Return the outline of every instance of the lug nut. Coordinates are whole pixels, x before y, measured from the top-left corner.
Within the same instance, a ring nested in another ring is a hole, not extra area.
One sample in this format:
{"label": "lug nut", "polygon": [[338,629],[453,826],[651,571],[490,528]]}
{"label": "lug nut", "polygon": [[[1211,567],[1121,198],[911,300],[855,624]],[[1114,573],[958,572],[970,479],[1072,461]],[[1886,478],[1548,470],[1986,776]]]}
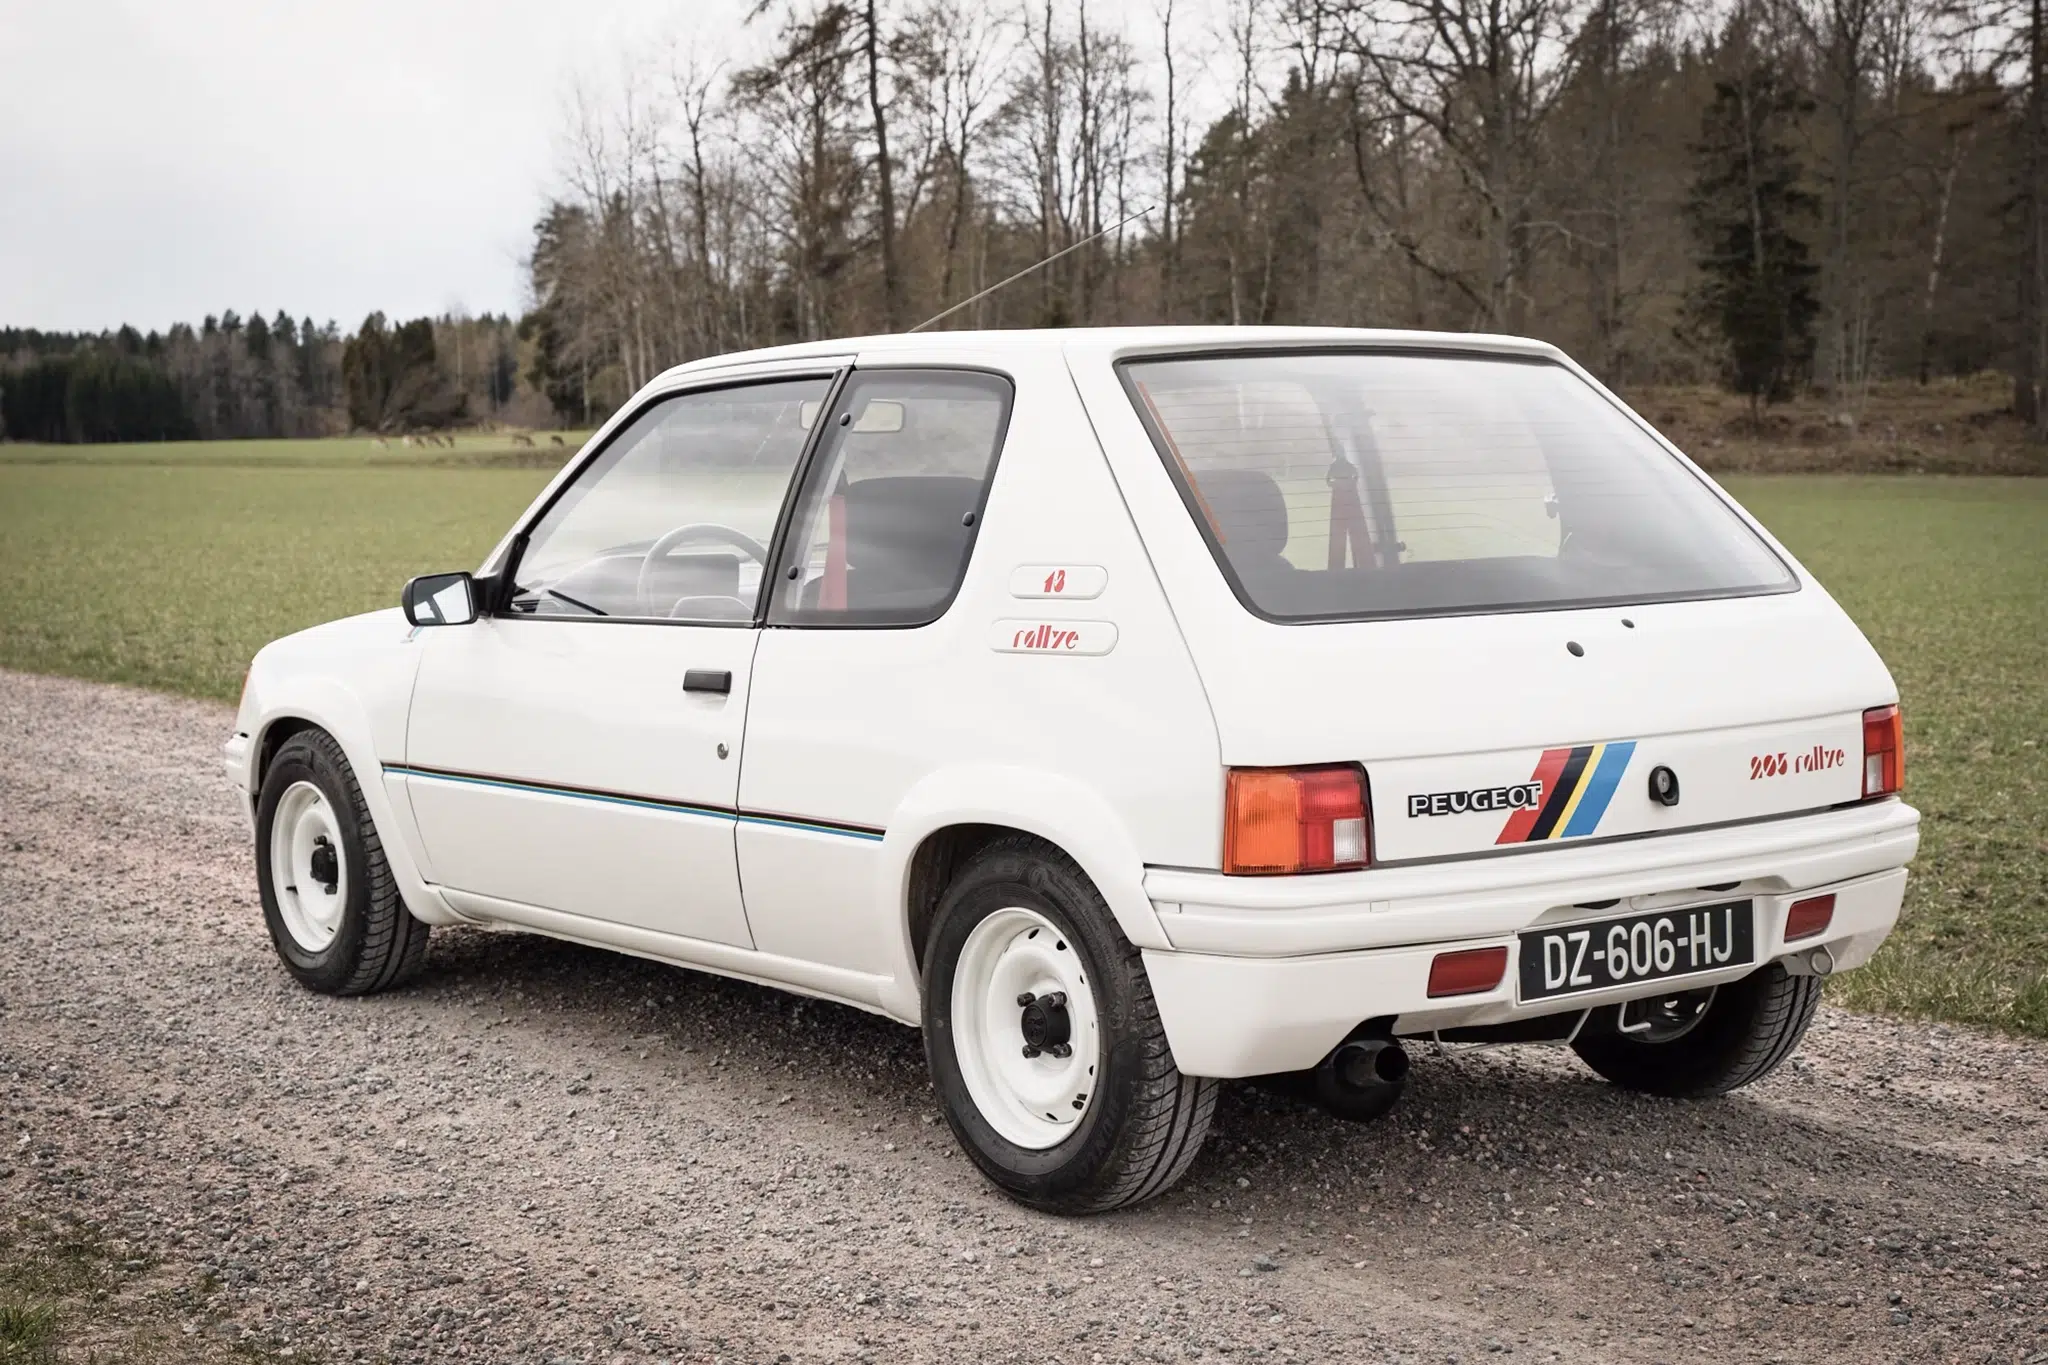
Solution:
{"label": "lug nut", "polygon": [[1028,1059],[1035,1058],[1041,1055],[1041,1049],[1028,1043],[1022,1047],[1022,1055]]}
{"label": "lug nut", "polygon": [[1063,1007],[1067,1002],[1067,995],[1062,991],[1055,991],[1047,994],[1044,998],[1046,1005],[1050,1008]]}
{"label": "lug nut", "polygon": [[1027,1007],[1031,1005],[1036,998],[1032,993],[1027,991],[1020,994],[1017,998],[1016,1002],[1019,1007]]}
{"label": "lug nut", "polygon": [[1066,1043],[1054,1044],[1048,1049],[1054,1057],[1063,1059],[1071,1056],[1072,1049],[1070,1045]]}

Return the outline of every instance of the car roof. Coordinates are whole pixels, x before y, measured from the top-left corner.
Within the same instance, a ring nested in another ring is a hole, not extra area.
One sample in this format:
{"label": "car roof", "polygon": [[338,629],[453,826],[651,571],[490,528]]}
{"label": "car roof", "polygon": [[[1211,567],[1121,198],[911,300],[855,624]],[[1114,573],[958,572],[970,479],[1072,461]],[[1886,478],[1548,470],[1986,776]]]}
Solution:
{"label": "car roof", "polygon": [[1564,359],[1562,353],[1549,343],[1530,338],[1496,334],[1328,327],[1131,326],[1053,329],[1011,329],[883,334],[811,341],[706,357],[667,369],[655,383],[735,366],[856,355],[864,359],[885,360],[893,353],[928,358],[934,350],[956,349],[982,356],[1052,352],[1085,353],[1109,360],[1143,353],[1332,347],[1387,349],[1417,348]]}

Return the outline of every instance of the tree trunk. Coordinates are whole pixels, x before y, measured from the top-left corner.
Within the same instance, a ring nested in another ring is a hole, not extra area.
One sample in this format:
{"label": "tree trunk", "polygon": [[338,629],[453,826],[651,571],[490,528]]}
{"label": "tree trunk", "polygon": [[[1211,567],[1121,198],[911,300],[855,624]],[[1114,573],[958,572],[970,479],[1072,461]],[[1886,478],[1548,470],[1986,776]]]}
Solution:
{"label": "tree trunk", "polygon": [[2048,32],[2044,32],[2044,9],[2048,9],[2048,0],[2030,0],[2027,43],[2026,141],[2022,160],[2025,176],[2025,234],[2020,285],[2020,353],[2015,375],[2015,411],[2040,439],[2048,440],[2048,89]]}
{"label": "tree trunk", "polygon": [[866,0],[864,15],[864,48],[867,92],[876,146],[877,198],[883,277],[883,307],[885,330],[893,332],[901,326],[901,284],[896,250],[893,169],[889,150],[886,115],[880,92],[880,54],[878,0]]}

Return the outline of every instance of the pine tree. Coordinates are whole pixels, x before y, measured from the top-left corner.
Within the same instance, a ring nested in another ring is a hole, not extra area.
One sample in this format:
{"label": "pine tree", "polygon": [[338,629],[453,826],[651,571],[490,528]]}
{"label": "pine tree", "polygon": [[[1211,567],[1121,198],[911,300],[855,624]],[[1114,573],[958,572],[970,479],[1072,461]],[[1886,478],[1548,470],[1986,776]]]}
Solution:
{"label": "pine tree", "polygon": [[1716,84],[1695,149],[1695,175],[1686,207],[1702,277],[1690,303],[1725,343],[1725,366],[1730,387],[1750,397],[1753,415],[1761,404],[1789,397],[1813,357],[1817,269],[1797,228],[1815,209],[1813,197],[1800,188],[1800,167],[1791,141],[1797,119],[1811,107],[1780,62],[1751,48],[1739,30],[1728,41],[1737,71]]}

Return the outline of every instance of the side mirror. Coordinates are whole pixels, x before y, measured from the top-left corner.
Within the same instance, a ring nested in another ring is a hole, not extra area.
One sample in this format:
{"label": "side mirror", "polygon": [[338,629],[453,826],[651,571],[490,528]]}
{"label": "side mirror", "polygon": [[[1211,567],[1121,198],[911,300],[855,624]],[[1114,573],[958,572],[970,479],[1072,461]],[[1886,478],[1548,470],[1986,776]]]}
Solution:
{"label": "side mirror", "polygon": [[406,584],[402,597],[403,610],[409,622],[415,626],[461,625],[473,622],[479,616],[476,585],[467,571],[416,576]]}

